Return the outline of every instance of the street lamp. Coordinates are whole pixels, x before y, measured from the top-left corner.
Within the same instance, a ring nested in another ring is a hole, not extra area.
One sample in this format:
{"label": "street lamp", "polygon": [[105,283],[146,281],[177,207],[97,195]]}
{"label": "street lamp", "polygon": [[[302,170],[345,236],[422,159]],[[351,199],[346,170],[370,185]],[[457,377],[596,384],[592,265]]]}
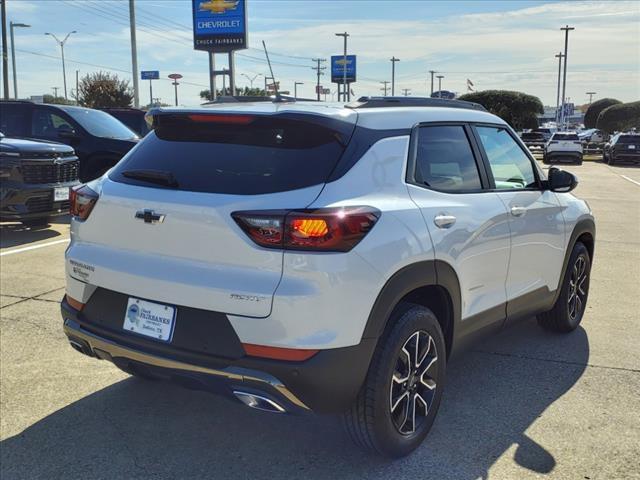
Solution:
{"label": "street lamp", "polygon": [[343,101],[350,101],[350,94],[349,89],[347,85],[347,39],[350,35],[346,32],[342,33],[335,33],[336,36],[344,37],[344,44],[343,63],[344,61],[343,68],[343,90],[342,94],[343,98]]}
{"label": "street lamp", "polygon": [[251,89],[253,89],[253,83],[256,79],[257,78],[263,74],[257,74],[252,77],[251,77],[246,74],[242,73],[241,75],[245,77],[250,81]]}
{"label": "street lamp", "polygon": [[592,102],[593,96],[597,94],[597,92],[589,91],[591,92],[586,92],[587,95],[589,95],[589,104],[593,103]]}
{"label": "street lamp", "polygon": [[14,93],[14,99],[18,99],[17,83],[16,62],[15,54],[14,35],[14,28],[29,28],[30,25],[22,23],[15,23],[11,21],[10,24],[10,34],[11,44],[12,64],[13,75]]}
{"label": "street lamp", "polygon": [[65,99],[68,99],[67,95],[66,76],[65,62],[64,53],[64,46],[70,35],[78,32],[74,30],[68,33],[61,42],[54,34],[47,32],[44,34],[51,36],[57,42],[61,49],[62,62],[63,74],[63,79]]}
{"label": "street lamp", "polygon": [[439,75],[435,76],[438,78],[438,97],[441,98],[442,98],[442,87],[441,89],[442,80],[444,77],[444,75]]}
{"label": "street lamp", "polygon": [[297,87],[298,85],[302,85],[305,83],[301,82],[294,82],[294,99],[297,99]]}
{"label": "street lamp", "polygon": [[401,60],[399,59],[394,56],[390,60],[392,63],[392,70],[391,91],[391,96],[395,96],[395,63]]}

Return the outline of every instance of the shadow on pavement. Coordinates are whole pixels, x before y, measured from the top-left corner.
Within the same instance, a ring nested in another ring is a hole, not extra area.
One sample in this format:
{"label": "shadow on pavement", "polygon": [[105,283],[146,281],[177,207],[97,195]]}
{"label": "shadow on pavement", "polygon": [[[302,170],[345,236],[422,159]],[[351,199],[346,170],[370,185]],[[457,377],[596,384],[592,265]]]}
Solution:
{"label": "shadow on pavement", "polygon": [[[542,332],[532,321],[514,327],[464,355],[450,364],[448,382],[439,415],[425,444],[409,457],[393,462],[362,453],[350,444],[335,417],[298,417],[257,412],[206,393],[189,391],[159,382],[147,382],[130,378],[111,385],[57,411],[0,444],[2,478],[300,478],[399,478],[466,479],[487,478],[489,468],[507,450],[516,445],[514,460],[522,467],[538,473],[550,473],[556,464],[554,454],[523,433],[547,408],[573,386],[583,373],[589,356],[589,343],[582,327],[570,335],[559,336]],[[562,352],[562,361],[549,361],[546,352]],[[540,359],[515,354],[519,350],[540,353]]]}
{"label": "shadow on pavement", "polygon": [[0,224],[0,248],[9,248],[54,238],[62,234],[48,226],[53,225],[69,224],[69,215],[64,216],[49,218],[49,224],[45,224],[40,226],[26,226],[21,223],[4,223]]}

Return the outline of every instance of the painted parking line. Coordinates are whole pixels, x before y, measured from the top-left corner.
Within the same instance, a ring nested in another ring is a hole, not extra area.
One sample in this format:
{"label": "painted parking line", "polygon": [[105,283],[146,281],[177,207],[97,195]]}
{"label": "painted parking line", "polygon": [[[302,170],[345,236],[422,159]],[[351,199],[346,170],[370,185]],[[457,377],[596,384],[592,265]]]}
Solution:
{"label": "painted parking line", "polygon": [[640,182],[639,182],[628,177],[624,175],[619,175],[623,178],[639,186],[640,186]]}
{"label": "painted parking line", "polygon": [[64,239],[58,240],[40,244],[19,248],[9,250],[2,252],[0,252],[0,256],[4,256],[21,253],[33,250],[51,246],[64,243],[68,243],[69,237]]}

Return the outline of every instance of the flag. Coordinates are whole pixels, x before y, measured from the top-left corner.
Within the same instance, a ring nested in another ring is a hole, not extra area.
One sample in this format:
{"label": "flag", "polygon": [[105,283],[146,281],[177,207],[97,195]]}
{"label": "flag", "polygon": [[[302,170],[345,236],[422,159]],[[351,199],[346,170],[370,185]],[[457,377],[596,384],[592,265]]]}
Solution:
{"label": "flag", "polygon": [[467,90],[471,92],[475,91],[473,82],[469,79],[467,79]]}

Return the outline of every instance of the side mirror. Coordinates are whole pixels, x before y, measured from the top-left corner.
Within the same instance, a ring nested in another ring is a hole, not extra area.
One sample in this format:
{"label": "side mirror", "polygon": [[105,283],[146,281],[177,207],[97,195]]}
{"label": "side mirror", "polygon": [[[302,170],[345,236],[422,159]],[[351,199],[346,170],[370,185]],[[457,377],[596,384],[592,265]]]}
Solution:
{"label": "side mirror", "polygon": [[555,192],[566,193],[572,191],[578,184],[578,180],[576,176],[569,172],[559,169],[555,167],[551,167],[548,172],[548,178],[547,183],[548,189]]}
{"label": "side mirror", "polygon": [[61,125],[57,130],[58,136],[61,138],[73,139],[78,137],[76,131],[72,128],[66,125]]}

